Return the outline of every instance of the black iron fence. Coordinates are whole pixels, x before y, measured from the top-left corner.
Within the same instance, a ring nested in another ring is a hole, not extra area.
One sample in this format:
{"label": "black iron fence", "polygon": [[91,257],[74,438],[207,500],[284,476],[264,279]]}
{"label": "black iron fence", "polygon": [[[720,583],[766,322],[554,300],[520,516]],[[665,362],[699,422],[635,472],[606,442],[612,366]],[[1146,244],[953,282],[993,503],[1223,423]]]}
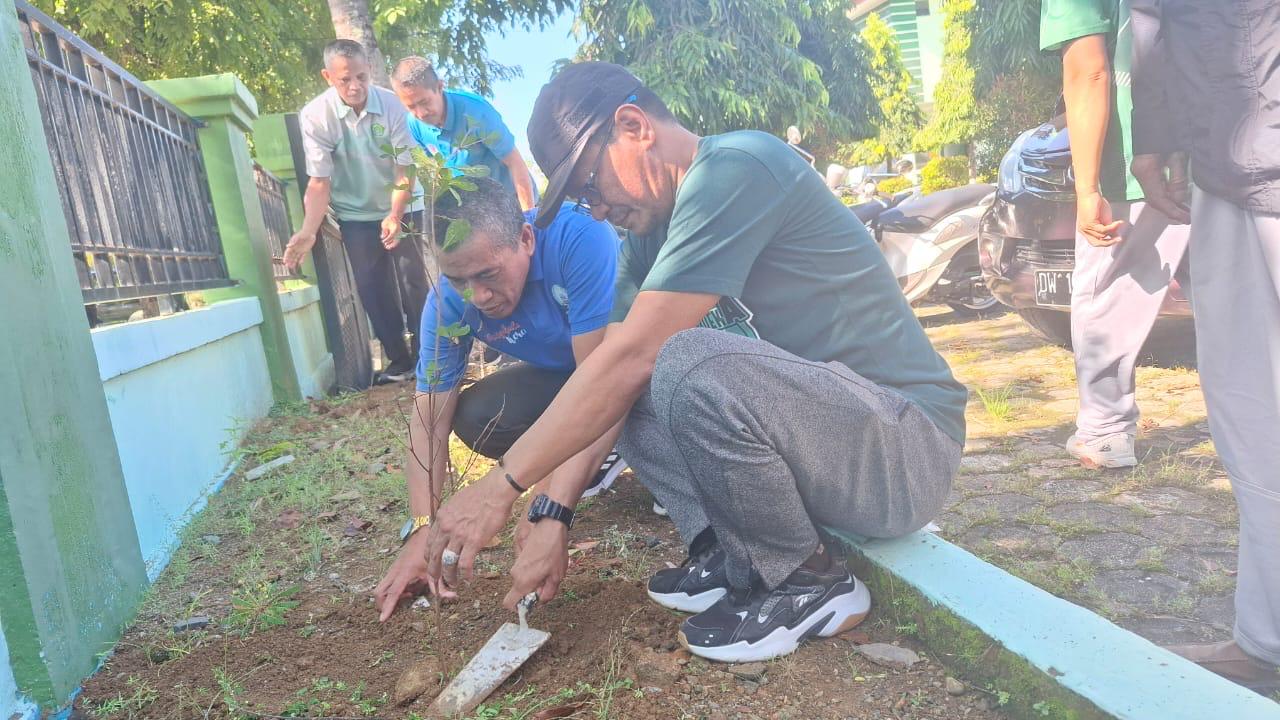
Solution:
{"label": "black iron fence", "polygon": [[273,275],[278,279],[287,279],[300,276],[290,271],[284,264],[283,259],[284,250],[292,234],[292,227],[285,195],[286,189],[283,181],[255,162],[254,167],[256,185],[272,256]]}
{"label": "black iron fence", "polygon": [[38,99],[85,302],[89,303],[192,291],[231,285],[215,223],[208,182],[196,138],[197,122],[158,96],[138,80],[69,31],[23,1],[16,0],[17,15]]}

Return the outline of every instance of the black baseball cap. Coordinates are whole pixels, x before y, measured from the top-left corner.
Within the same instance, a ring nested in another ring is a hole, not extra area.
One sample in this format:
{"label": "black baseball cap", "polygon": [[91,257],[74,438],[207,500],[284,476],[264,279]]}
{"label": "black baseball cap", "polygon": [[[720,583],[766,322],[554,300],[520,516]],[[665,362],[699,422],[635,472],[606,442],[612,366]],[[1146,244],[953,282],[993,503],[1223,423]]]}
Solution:
{"label": "black baseball cap", "polygon": [[616,109],[628,102],[634,102],[636,93],[645,86],[636,77],[620,65],[602,62],[581,62],[568,65],[542,88],[535,102],[527,129],[527,135],[535,162],[549,180],[534,225],[543,229],[555,218],[566,195],[566,186],[573,175],[587,146],[601,131],[612,123]]}

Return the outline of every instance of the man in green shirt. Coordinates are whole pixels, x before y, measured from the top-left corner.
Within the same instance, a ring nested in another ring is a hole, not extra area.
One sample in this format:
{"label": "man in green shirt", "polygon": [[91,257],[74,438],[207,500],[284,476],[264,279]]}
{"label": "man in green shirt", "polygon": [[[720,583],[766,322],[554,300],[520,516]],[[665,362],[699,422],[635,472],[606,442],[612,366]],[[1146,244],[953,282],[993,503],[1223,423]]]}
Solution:
{"label": "man in green shirt", "polygon": [[1087,467],[1112,468],[1136,466],[1134,446],[1139,415],[1135,397],[1135,365],[1187,246],[1189,234],[1186,226],[1170,225],[1169,217],[1144,201],[1142,188],[1128,170],[1133,157],[1131,80],[1135,55],[1141,59],[1155,42],[1155,27],[1135,27],[1131,12],[1153,0],[1042,0],[1041,43],[1044,50],[1061,51],[1068,125],[1077,194],[1077,233],[1072,281],[1071,322],[1079,398],[1076,430],[1066,448]]}
{"label": "man in green shirt", "polygon": [[[850,574],[826,529],[879,538],[905,534],[923,527],[943,506],[961,457],[967,394],[930,344],[877,247],[861,223],[826,188],[822,178],[778,137],[746,131],[702,138],[681,127],[658,97],[620,65],[594,62],[569,65],[541,90],[528,128],[531,150],[550,181],[537,224],[550,222],[565,197],[576,197],[595,216],[632,231],[620,252],[614,308],[605,341],[576,370],[547,411],[506,454],[499,468],[455,494],[439,511],[427,542],[428,571],[436,590],[470,574],[475,554],[503,524],[528,479],[542,477],[626,417],[620,450],[668,512],[690,549],[685,566],[660,571],[649,581],[649,595],[666,607],[697,614],[684,621],[679,638],[694,654],[720,661],[760,660],[792,652],[804,637],[833,635],[861,622],[871,604],[866,588]],[[554,596],[566,570],[567,525],[584,483],[555,482],[531,505],[539,516],[513,568],[508,608],[533,591],[544,601]]]}

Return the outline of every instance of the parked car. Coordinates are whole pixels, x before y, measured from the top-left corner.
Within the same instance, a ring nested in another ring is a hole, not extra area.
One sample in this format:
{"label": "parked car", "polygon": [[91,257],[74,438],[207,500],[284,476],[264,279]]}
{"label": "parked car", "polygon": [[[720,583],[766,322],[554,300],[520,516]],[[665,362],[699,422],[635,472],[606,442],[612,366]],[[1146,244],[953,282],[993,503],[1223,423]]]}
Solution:
{"label": "parked car", "polygon": [[[1040,337],[1070,348],[1070,313],[1076,218],[1073,170],[1065,120],[1062,116],[1023,133],[1008,150],[999,167],[995,201],[979,223],[979,260],[987,286],[999,301],[1013,308]],[[1186,255],[1178,269],[1148,344],[1149,351],[1182,356],[1194,346],[1190,304],[1184,289],[1190,278]]]}

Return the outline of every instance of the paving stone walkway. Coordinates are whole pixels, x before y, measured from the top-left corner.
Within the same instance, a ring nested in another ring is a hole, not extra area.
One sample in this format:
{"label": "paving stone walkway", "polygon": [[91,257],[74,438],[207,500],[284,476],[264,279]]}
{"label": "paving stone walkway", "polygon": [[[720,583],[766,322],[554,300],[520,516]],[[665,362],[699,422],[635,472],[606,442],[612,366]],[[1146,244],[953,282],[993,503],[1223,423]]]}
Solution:
{"label": "paving stone walkway", "polygon": [[942,536],[1046,590],[1090,608],[1126,628],[1161,644],[1228,639],[1232,628],[1238,522],[1230,485],[1211,444],[1196,370],[1182,367],[1139,367],[1138,400],[1143,414],[1138,445],[1139,467],[1131,470],[1090,471],[1079,466],[1062,448],[1074,428],[1076,392],[1070,353],[1035,338],[1016,314],[965,322],[946,312],[927,309],[921,313],[931,338],[951,363],[958,378],[970,388],[968,445],[948,508],[938,520]]}

